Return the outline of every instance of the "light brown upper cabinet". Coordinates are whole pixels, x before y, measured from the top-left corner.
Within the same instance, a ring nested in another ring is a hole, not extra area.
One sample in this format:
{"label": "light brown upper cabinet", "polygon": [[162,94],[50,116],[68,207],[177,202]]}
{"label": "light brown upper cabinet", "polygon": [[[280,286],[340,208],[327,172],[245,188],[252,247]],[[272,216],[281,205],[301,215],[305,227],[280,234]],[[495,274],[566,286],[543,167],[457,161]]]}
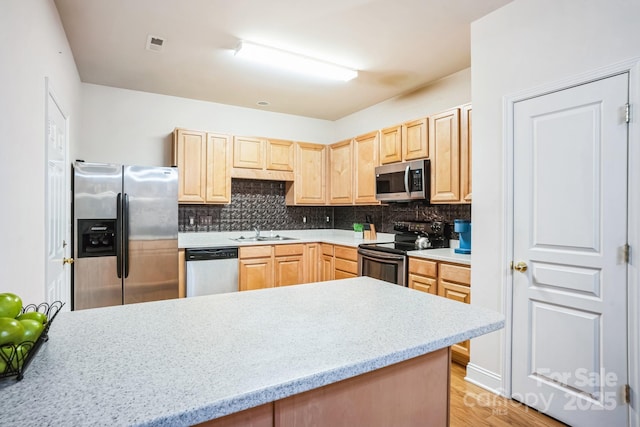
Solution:
{"label": "light brown upper cabinet", "polygon": [[179,175],[179,190],[178,199],[179,203],[230,203],[231,193],[231,157],[230,136],[182,129],[175,129],[173,137],[172,164],[178,167]]}
{"label": "light brown upper cabinet", "polygon": [[460,111],[457,107],[429,117],[429,138],[431,166],[431,203],[456,203],[461,201],[460,174]]}
{"label": "light brown upper cabinet", "polygon": [[233,164],[232,177],[250,179],[278,180],[289,181],[293,180],[294,160],[294,143],[290,141],[263,138],[235,136],[233,144]]}
{"label": "light brown upper cabinet", "polygon": [[353,204],[353,143],[351,139],[337,143],[328,146],[329,184],[329,204]]}
{"label": "light brown upper cabinet", "polygon": [[326,159],[327,145],[317,144],[297,142],[295,145],[295,182],[287,182],[286,189],[286,205],[322,205],[326,204],[326,177],[327,163]]}
{"label": "light brown upper cabinet", "polygon": [[471,203],[472,199],[472,108],[471,104],[466,104],[461,107],[461,197],[464,202]]}
{"label": "light brown upper cabinet", "polygon": [[382,129],[380,132],[380,164],[386,164],[393,163],[402,161],[402,129],[400,125]]}
{"label": "light brown upper cabinet", "polygon": [[386,164],[404,161],[427,158],[429,155],[428,132],[428,118],[423,118],[404,123],[404,124],[386,128],[380,131],[380,164]]}
{"label": "light brown upper cabinet", "polygon": [[379,204],[375,197],[376,193],[375,167],[379,165],[378,159],[379,147],[379,132],[375,131],[356,137],[353,141],[354,175],[353,194],[353,200],[355,204]]}
{"label": "light brown upper cabinet", "polygon": [[291,141],[272,139],[268,139],[266,142],[266,169],[268,170],[293,172],[294,168],[294,143]]}

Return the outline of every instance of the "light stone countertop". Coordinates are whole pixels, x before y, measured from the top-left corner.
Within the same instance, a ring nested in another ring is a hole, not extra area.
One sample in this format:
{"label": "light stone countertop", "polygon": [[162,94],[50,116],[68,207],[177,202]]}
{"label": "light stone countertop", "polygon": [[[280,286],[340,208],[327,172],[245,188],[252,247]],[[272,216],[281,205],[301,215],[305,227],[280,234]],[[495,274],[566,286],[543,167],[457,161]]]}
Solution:
{"label": "light stone countertop", "polygon": [[240,242],[230,239],[242,236],[249,237],[256,235],[254,231],[212,232],[193,232],[179,233],[178,238],[178,248],[197,248],[214,247],[237,246],[246,246],[280,244],[308,243],[319,242],[356,247],[360,244],[365,243],[380,243],[393,242],[394,238],[394,234],[390,233],[377,233],[377,240],[365,240],[361,238],[356,238],[354,232],[349,230],[327,229],[310,229],[308,230],[275,230],[272,232],[269,230],[261,230],[260,236],[268,236],[271,234],[295,238],[296,240],[252,241],[244,242]]}
{"label": "light stone countertop", "polygon": [[411,257],[416,257],[434,260],[467,265],[471,265],[471,254],[459,254],[454,252],[454,247],[449,248],[410,251],[406,254]]}
{"label": "light stone countertop", "polygon": [[0,381],[0,426],[187,426],[296,394],[425,354],[461,341],[497,330],[504,326],[504,316],[496,312],[365,277],[276,288],[60,313],[51,326],[49,338],[28,368],[22,381],[7,379]]}

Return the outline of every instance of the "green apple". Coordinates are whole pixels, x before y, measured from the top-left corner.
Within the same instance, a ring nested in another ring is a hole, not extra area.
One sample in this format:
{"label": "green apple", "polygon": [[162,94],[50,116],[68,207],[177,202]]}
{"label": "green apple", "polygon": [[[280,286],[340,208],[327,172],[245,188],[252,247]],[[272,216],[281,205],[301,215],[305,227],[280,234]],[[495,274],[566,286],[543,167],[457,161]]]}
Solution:
{"label": "green apple", "polygon": [[0,317],[0,346],[5,344],[12,343],[17,344],[21,342],[25,331],[24,325],[19,321],[13,318],[5,317]]}
{"label": "green apple", "polygon": [[4,365],[5,370],[7,365],[10,361],[10,366],[12,370],[17,370],[21,368],[28,353],[31,347],[30,345],[20,345],[16,346],[6,345],[8,346],[1,347],[0,350],[3,353],[0,357],[0,372],[3,372],[2,366]]}
{"label": "green apple", "polygon": [[18,316],[22,308],[22,302],[21,298],[17,295],[12,293],[0,293],[0,317],[7,317],[14,318]]}
{"label": "green apple", "polygon": [[20,343],[27,341],[36,342],[44,327],[42,323],[37,320],[29,319],[18,320],[24,328],[24,332],[20,341]]}
{"label": "green apple", "polygon": [[26,312],[17,316],[16,320],[22,321],[20,320],[30,319],[39,321],[43,325],[47,323],[47,318],[46,314],[40,312],[34,311],[32,312]]}

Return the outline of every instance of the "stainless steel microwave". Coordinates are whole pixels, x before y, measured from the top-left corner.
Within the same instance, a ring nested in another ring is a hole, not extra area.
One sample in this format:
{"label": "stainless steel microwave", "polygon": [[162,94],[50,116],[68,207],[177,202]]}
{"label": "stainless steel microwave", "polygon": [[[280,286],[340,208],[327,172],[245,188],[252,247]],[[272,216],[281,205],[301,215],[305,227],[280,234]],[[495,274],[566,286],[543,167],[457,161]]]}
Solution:
{"label": "stainless steel microwave", "polygon": [[430,160],[417,160],[415,161],[396,163],[375,167],[376,185],[376,199],[383,202],[405,202],[415,200],[429,200],[430,192],[429,182],[430,182]]}

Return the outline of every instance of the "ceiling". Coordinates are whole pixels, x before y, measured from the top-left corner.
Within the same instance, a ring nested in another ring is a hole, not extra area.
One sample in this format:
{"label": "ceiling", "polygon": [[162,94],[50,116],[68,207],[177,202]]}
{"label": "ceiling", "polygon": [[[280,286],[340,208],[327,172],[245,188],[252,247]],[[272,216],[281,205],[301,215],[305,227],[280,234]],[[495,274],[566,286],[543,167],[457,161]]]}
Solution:
{"label": "ceiling", "polygon": [[[395,96],[407,94],[433,81],[470,66],[470,23],[512,0],[163,0],[55,0],[81,77],[83,82],[323,119],[335,120]],[[241,39],[288,50],[359,70],[359,76],[348,82],[324,82],[254,65],[232,55]],[[148,35],[165,39],[161,52],[146,50]],[[268,106],[258,106],[261,101],[269,102]]]}

